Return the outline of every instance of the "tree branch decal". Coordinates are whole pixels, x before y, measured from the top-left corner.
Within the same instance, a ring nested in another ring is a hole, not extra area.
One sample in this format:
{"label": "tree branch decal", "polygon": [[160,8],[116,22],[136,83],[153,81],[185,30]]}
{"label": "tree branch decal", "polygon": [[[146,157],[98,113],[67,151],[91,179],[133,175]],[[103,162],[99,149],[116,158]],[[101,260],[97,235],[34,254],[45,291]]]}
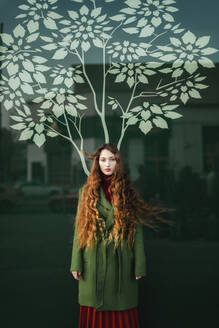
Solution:
{"label": "tree branch decal", "polygon": [[[117,145],[119,150],[129,126],[136,125],[145,136],[154,127],[168,129],[168,120],[183,117],[176,110],[192,98],[197,99],[202,98],[201,91],[209,86],[201,82],[207,77],[200,74],[199,67],[214,68],[214,63],[208,57],[219,50],[209,46],[210,36],[198,36],[175,22],[176,0],[126,0],[119,11],[111,17],[107,11],[115,0],[69,0],[69,9],[64,17],[58,6],[62,1],[54,0],[27,0],[25,4],[17,6],[21,12],[15,18],[21,22],[16,25],[11,34],[1,33],[2,46],[0,45],[2,78],[0,82],[0,100],[6,110],[12,112],[11,118],[14,122],[11,127],[20,132],[19,140],[32,140],[38,147],[42,147],[48,137],[53,138],[59,136],[69,141],[77,152],[85,174],[90,175],[83,154],[84,141],[82,123],[88,112],[86,96],[75,92],[77,85],[83,84],[87,86],[93,99],[93,106],[97,116],[100,121],[105,142],[110,142],[110,132],[107,125],[107,109],[120,113],[121,127]],[[95,51],[101,60],[101,71],[102,90],[98,93],[95,82],[87,71],[87,59],[91,51]],[[115,85],[128,86],[129,94],[126,106],[117,96],[107,95],[107,86],[109,82]],[[78,64],[72,65],[73,59]],[[151,85],[152,78],[156,83]]]}

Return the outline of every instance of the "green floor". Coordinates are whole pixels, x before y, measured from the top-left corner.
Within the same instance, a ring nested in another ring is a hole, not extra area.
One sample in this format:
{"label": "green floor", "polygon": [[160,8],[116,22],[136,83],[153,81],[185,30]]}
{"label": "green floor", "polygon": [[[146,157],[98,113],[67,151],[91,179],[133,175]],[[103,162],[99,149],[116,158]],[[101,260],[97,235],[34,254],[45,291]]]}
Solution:
{"label": "green floor", "polygon": [[[72,244],[73,216],[66,214],[52,214],[47,207],[42,208],[34,207],[25,212],[19,211],[10,215],[1,214],[0,221],[0,246],[1,252],[0,271],[1,275],[0,284],[0,328],[33,328],[37,327],[44,328],[77,328],[78,323],[79,307],[77,303],[77,283],[72,277],[69,271]],[[219,327],[219,318],[218,314],[219,304],[219,242],[195,241],[179,242],[160,240],[146,241],[146,248],[148,268],[148,276],[140,281],[139,313],[142,328],[203,328],[209,327],[214,328]]]}

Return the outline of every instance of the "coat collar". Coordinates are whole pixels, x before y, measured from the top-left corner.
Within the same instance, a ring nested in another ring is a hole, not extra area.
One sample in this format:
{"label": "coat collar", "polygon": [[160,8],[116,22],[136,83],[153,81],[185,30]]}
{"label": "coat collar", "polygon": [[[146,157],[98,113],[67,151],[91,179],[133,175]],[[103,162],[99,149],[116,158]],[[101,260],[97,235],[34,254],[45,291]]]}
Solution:
{"label": "coat collar", "polygon": [[108,201],[105,195],[104,191],[102,187],[100,187],[100,191],[99,193],[100,199],[99,197],[100,202],[103,206],[109,210],[112,210],[113,208],[112,204]]}

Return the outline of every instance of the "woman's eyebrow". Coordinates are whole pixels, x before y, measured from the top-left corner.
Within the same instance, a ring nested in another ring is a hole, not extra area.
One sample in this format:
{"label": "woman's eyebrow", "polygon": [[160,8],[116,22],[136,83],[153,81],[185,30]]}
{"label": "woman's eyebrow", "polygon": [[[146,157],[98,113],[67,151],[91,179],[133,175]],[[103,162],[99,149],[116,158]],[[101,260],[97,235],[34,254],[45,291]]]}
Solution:
{"label": "woman's eyebrow", "polygon": [[100,159],[107,159],[107,158],[111,159],[115,159],[115,157],[114,156],[106,157],[101,156]]}

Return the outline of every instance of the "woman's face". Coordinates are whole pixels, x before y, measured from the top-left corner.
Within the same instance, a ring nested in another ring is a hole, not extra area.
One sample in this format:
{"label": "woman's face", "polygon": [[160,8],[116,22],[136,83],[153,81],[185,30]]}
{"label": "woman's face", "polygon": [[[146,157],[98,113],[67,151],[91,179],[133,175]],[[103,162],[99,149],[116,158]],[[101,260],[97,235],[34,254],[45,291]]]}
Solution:
{"label": "woman's face", "polygon": [[99,161],[99,166],[102,173],[106,175],[112,175],[115,169],[117,163],[115,157],[113,153],[106,149],[103,149],[100,154]]}

